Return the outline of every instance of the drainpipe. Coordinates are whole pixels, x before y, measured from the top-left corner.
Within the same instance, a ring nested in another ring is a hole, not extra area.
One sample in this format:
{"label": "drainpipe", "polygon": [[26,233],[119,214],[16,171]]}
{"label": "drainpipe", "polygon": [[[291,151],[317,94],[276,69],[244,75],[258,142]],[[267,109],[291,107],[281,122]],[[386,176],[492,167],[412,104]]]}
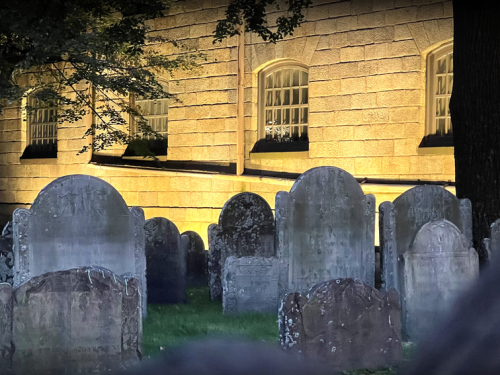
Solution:
{"label": "drainpipe", "polygon": [[237,164],[236,175],[242,175],[244,171],[244,76],[245,72],[244,69],[245,63],[244,59],[245,39],[245,24],[244,22],[240,29],[240,33],[237,37],[238,39],[237,56],[238,68],[237,79],[238,83],[237,90]]}

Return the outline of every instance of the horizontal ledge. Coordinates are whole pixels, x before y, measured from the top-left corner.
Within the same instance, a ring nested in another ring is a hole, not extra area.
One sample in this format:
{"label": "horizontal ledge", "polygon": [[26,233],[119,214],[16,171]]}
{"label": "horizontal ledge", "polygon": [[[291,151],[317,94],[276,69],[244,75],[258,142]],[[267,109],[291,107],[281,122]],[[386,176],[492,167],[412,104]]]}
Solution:
{"label": "horizontal ledge", "polygon": [[454,153],[454,147],[419,147],[416,152],[420,155],[453,155]]}
{"label": "horizontal ledge", "polygon": [[57,158],[20,158],[20,164],[57,164]]}
{"label": "horizontal ledge", "polygon": [[288,159],[304,159],[309,158],[309,151],[296,151],[294,152],[268,152],[250,153],[250,160],[254,160],[267,159],[271,160]]}

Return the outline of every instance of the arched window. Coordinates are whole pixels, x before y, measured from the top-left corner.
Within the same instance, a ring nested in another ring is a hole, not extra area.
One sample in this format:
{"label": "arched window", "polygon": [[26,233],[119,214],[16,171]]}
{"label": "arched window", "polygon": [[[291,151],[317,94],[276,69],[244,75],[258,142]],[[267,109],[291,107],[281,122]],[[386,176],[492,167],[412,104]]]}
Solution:
{"label": "arched window", "polygon": [[449,102],[451,97],[453,85],[453,43],[448,43],[436,49],[427,55],[427,61],[426,114],[426,133],[425,146],[453,146],[453,131],[449,108]]}
{"label": "arched window", "polygon": [[40,101],[31,93],[27,99],[27,114],[26,118],[27,124],[27,146],[21,158],[57,158],[57,108],[49,105]]}
{"label": "arched window", "polygon": [[286,62],[273,65],[265,69],[260,73],[259,82],[260,87],[259,102],[259,126],[260,150],[255,151],[297,151],[308,150],[308,121],[309,117],[308,106],[308,86],[309,80],[308,69],[301,65]]}
{"label": "arched window", "polygon": [[[142,140],[146,141],[150,150],[157,155],[167,155],[168,137],[168,98],[161,99],[147,100],[137,98],[135,101],[136,105],[140,107],[144,114],[144,116],[153,130],[159,133],[163,136],[163,140],[152,136],[142,136]],[[163,82],[160,83],[164,86],[164,90],[167,91],[167,84]]]}

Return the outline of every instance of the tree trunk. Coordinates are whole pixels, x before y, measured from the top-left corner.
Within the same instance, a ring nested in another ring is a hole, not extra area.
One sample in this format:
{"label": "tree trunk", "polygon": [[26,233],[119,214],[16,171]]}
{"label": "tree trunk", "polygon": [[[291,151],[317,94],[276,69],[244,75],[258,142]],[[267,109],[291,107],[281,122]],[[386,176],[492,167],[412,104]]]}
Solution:
{"label": "tree trunk", "polygon": [[494,220],[500,218],[500,23],[494,2],[472,2],[459,0],[453,2],[454,18],[454,83],[450,106],[454,137],[454,143],[457,197],[470,199],[472,206],[474,247],[478,251],[483,263],[486,258],[486,253],[481,240],[489,236],[489,227]]}

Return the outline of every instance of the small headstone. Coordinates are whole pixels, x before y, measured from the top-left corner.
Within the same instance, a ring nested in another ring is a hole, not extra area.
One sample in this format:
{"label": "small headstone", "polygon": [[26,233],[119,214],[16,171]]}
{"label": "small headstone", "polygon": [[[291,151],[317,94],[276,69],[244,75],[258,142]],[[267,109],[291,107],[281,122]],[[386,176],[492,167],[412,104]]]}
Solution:
{"label": "small headstone", "polygon": [[374,195],[365,195],[356,179],[346,171],[335,167],[318,167],[307,171],[298,178],[289,193],[280,191],[276,196],[276,240],[278,256],[283,265],[284,272],[280,275],[280,296],[290,292],[305,292],[318,283],[336,278],[358,278],[372,286],[375,282],[375,259],[374,236],[375,202]]}
{"label": "small headstone", "polygon": [[0,374],[8,373],[11,369],[12,361],[12,356],[14,352],[14,346],[12,340],[12,323],[13,301],[12,295],[13,291],[12,286],[7,283],[0,283]]}
{"label": "small headstone", "polygon": [[88,175],[68,175],[55,180],[41,190],[30,209],[16,209],[13,215],[14,249],[14,285],[19,285],[31,278],[45,273],[85,266],[98,266],[107,268],[118,274],[133,273],[138,276],[142,284],[143,314],[146,315],[146,286],[145,271],[144,214],[141,208],[137,207],[128,208],[122,197],[115,188],[103,180]]}
{"label": "small headstone", "polygon": [[187,254],[186,287],[199,287],[208,285],[208,253],[205,249],[205,246],[203,240],[199,234],[193,231],[186,231],[180,235],[182,236],[186,235],[189,239],[189,245]]}
{"label": "small headstone", "polygon": [[488,260],[492,261],[491,260],[497,257],[500,252],[500,219],[496,219],[491,225],[490,228],[490,234],[489,238],[483,239],[483,243],[488,253]]}
{"label": "small headstone", "polygon": [[104,268],[86,267],[44,274],[31,279],[13,290],[13,309],[12,340],[16,349],[12,358],[12,366],[15,374],[64,374],[106,372],[120,369],[138,362],[141,356],[142,324],[140,285],[138,279],[127,277],[123,278]]}
{"label": "small headstone", "polygon": [[394,365],[402,360],[401,329],[401,311],[397,292],[393,288],[384,295],[371,286],[356,279],[347,278],[327,281],[314,286],[306,295],[296,292],[288,294],[283,300],[279,312],[280,344],[284,349],[298,353],[308,359],[328,362],[334,371],[341,371],[364,368],[375,368]]}
{"label": "small headstone", "polygon": [[4,228],[0,237],[0,283],[8,283],[13,284],[13,270],[14,262],[12,246],[13,246],[12,229],[12,223],[8,222]]}
{"label": "small headstone", "polygon": [[469,288],[479,273],[479,263],[477,251],[470,247],[467,239],[454,224],[446,220],[438,220],[427,223],[419,230],[409,251],[404,254],[404,286],[402,299],[403,315],[403,328],[410,341],[418,341],[432,334],[437,325],[449,311],[458,296]]}
{"label": "small headstone", "polygon": [[395,288],[402,298],[403,282],[403,254],[407,252],[417,233],[423,225],[430,221],[441,219],[445,219],[456,225],[465,236],[470,246],[472,246],[472,227],[471,204],[468,199],[459,199],[447,190],[439,186],[425,185],[410,189],[391,202],[383,202],[380,206],[379,212],[380,230],[381,265],[382,289]]}
{"label": "small headstone", "polygon": [[235,314],[249,312],[276,313],[278,306],[278,290],[279,262],[277,258],[251,257],[246,257],[238,258],[231,256],[226,259],[223,276],[223,310],[224,314]]}
{"label": "small headstone", "polygon": [[155,217],[146,221],[144,228],[146,237],[147,284],[148,288],[148,303],[167,304],[183,303],[187,302],[187,298],[185,290],[186,286],[186,265],[189,240],[188,236],[181,236],[176,226],[172,222],[165,218],[159,217]]}
{"label": "small headstone", "polygon": [[250,256],[269,257],[275,256],[274,242],[275,238],[275,226],[273,213],[268,203],[257,194],[247,192],[236,195],[226,202],[221,212],[218,225],[213,224],[208,227],[209,249],[209,285],[210,297],[213,301],[222,299],[222,288],[221,275],[226,260],[229,256],[242,257]]}

